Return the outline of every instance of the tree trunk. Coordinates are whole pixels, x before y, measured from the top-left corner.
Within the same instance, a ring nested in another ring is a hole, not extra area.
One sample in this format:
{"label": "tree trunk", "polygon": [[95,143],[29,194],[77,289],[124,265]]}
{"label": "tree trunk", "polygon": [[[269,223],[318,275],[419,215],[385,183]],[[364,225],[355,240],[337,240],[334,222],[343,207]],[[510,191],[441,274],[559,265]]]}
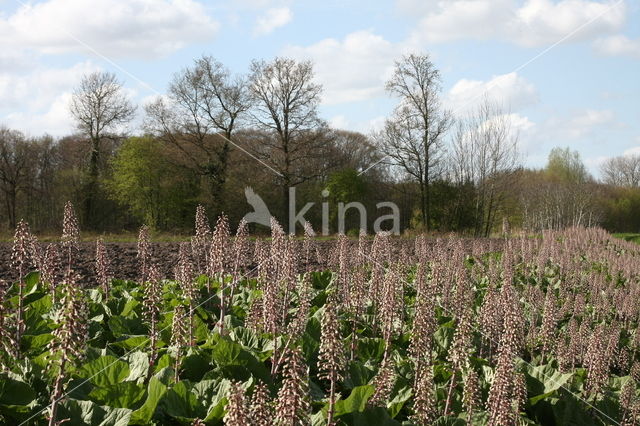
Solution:
{"label": "tree trunk", "polygon": [[10,225],[11,229],[15,229],[17,222],[16,206],[17,198],[17,192],[15,186],[14,186],[9,193],[8,199],[7,199],[9,210],[9,215]]}
{"label": "tree trunk", "polygon": [[97,191],[97,187],[99,175],[99,154],[100,138],[92,138],[92,148],[89,165],[89,175],[86,187],[85,210],[84,214],[85,224],[86,228],[91,228],[94,223],[94,213]]}
{"label": "tree trunk", "polygon": [[[281,205],[282,213],[282,221],[281,225],[284,227],[289,227],[289,205],[290,201],[289,186],[289,179],[286,177],[281,189],[282,191],[282,207]],[[295,230],[288,230],[291,232],[295,232]]]}
{"label": "tree trunk", "polygon": [[427,222],[426,203],[426,199],[425,186],[422,181],[421,183],[420,181],[420,187],[421,213],[423,225],[425,230],[426,230]]}
{"label": "tree trunk", "polygon": [[425,165],[424,186],[424,191],[425,195],[424,200],[424,206],[425,228],[426,231],[430,230],[430,190],[429,183],[430,185],[429,166],[429,161],[428,158]]}

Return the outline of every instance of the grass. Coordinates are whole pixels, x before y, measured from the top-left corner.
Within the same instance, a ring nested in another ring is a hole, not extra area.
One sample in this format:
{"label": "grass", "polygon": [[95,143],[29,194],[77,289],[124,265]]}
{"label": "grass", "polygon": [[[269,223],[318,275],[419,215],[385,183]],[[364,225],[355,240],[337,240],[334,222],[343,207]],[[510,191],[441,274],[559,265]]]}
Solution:
{"label": "grass", "polygon": [[615,234],[611,234],[616,238],[622,239],[626,241],[634,242],[640,244],[640,234],[636,233],[613,233]]}
{"label": "grass", "polygon": [[[113,243],[137,243],[138,233],[136,232],[108,233],[80,232],[80,240],[83,242],[91,242],[95,243],[96,239],[100,237],[106,242]],[[150,240],[153,242],[178,242],[189,241],[191,236],[186,234],[166,233],[162,232],[154,233],[152,231]],[[52,234],[40,234],[38,237],[39,241],[44,242],[56,242],[60,240],[60,234]],[[0,242],[5,242],[9,243],[13,241],[13,234],[9,233],[2,233],[0,236]]]}

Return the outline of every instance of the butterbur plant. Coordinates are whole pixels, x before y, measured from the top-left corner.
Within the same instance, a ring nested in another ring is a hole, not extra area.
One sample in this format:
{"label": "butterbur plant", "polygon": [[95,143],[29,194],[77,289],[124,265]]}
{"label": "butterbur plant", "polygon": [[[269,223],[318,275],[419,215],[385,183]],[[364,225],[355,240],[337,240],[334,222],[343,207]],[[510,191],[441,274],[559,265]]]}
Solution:
{"label": "butterbur plant", "polygon": [[30,258],[29,253],[31,238],[28,224],[22,220],[17,225],[15,232],[11,256],[12,266],[18,276],[17,286],[18,288],[18,295],[15,326],[16,326],[15,335],[15,341],[20,342],[24,327],[24,318],[25,276],[28,271]]}
{"label": "butterbur plant", "polygon": [[325,307],[322,318],[320,347],[318,357],[319,378],[326,380],[330,383],[329,394],[329,405],[327,413],[327,424],[331,425],[334,424],[334,409],[336,397],[336,387],[338,383],[342,378],[343,372],[346,366],[346,360],[344,354],[345,350],[340,331],[340,326],[337,315],[337,306],[335,293],[333,293]]}
{"label": "butterbur plant", "polygon": [[232,304],[235,291],[241,276],[241,272],[247,265],[249,261],[249,256],[248,225],[244,218],[240,221],[232,246],[232,256],[233,258],[231,262],[233,266],[231,271],[232,275],[231,289],[229,299]]}
{"label": "butterbur plant", "polygon": [[311,407],[310,402],[308,369],[304,362],[302,351],[296,347],[291,349],[287,348],[284,372],[284,379],[278,394],[274,424],[278,426],[290,426],[305,425],[309,423],[310,411]]}
{"label": "butterbur plant", "polygon": [[274,408],[273,401],[270,395],[268,386],[260,381],[254,388],[249,406],[249,414],[252,425],[259,426],[268,426],[272,425],[274,414]]}
{"label": "butterbur plant", "polygon": [[241,383],[235,381],[231,383],[228,395],[228,402],[226,408],[226,413],[224,417],[224,424],[230,426],[250,426],[252,423],[249,414],[248,406],[245,395],[245,391],[243,388]]}
{"label": "butterbur plant", "polygon": [[140,282],[146,282],[148,278],[148,268],[150,267],[151,257],[151,248],[149,238],[149,229],[147,225],[144,225],[140,228],[137,243],[137,257],[140,270]]}
{"label": "butterbur plant", "polygon": [[487,405],[487,409],[489,416],[488,424],[498,426],[514,424],[516,420],[519,395],[515,392],[517,383],[517,378],[515,368],[515,360],[519,346],[519,326],[521,319],[518,309],[519,303],[515,296],[515,291],[511,283],[511,275],[506,272],[501,294],[501,307],[504,311],[502,331],[502,335],[498,350],[498,357],[494,379],[491,385]]}
{"label": "butterbur plant", "polygon": [[[224,278],[228,268],[230,253],[230,235],[228,219],[223,213],[218,218],[215,228],[214,228],[209,256],[209,273],[210,277],[217,281],[220,287],[220,305],[219,326],[222,330],[224,326],[224,318],[226,310],[226,305],[227,301],[225,296],[226,286]],[[210,287],[206,290],[210,291]]]}
{"label": "butterbur plant", "polygon": [[57,413],[58,405],[63,398],[64,384],[68,373],[68,369],[83,358],[86,341],[88,337],[88,328],[86,304],[82,290],[78,288],[75,275],[68,273],[61,288],[63,296],[55,316],[55,320],[58,326],[52,333],[53,337],[48,346],[50,359],[48,366],[55,374],[49,410],[49,426],[57,425]]}
{"label": "butterbur plant", "polygon": [[59,262],[60,262],[58,249],[56,244],[48,244],[44,252],[40,271],[41,277],[41,282],[43,285],[47,285],[51,293],[53,302],[55,305],[56,299],[57,274],[59,267]]}
{"label": "butterbur plant", "polygon": [[467,413],[467,422],[471,422],[471,419],[475,411],[479,408],[481,403],[479,379],[477,372],[472,367],[468,366],[466,374],[464,377],[463,386],[463,395],[462,400],[464,409]]}
{"label": "butterbur plant", "polygon": [[188,318],[188,325],[189,345],[195,345],[193,333],[194,327],[194,316],[198,295],[198,290],[195,282],[194,281],[194,273],[193,264],[191,260],[189,247],[188,243],[181,243],[180,246],[178,259],[178,263],[174,272],[176,279],[180,284],[183,295],[187,301],[188,305],[188,310],[187,314]]}
{"label": "butterbur plant", "polygon": [[636,395],[636,387],[634,379],[631,378],[625,382],[621,389],[619,400],[621,412],[621,420],[620,424],[625,426],[630,425],[637,425],[640,420],[639,416],[640,414],[640,401]]}
{"label": "butterbur plant", "polygon": [[449,350],[448,358],[453,368],[452,375],[449,384],[449,388],[445,405],[445,415],[451,414],[449,412],[458,377],[462,372],[464,366],[469,358],[469,354],[472,343],[471,341],[472,335],[471,315],[467,307],[462,310],[461,318],[459,318],[457,327],[453,337],[453,341]]}
{"label": "butterbur plant", "polygon": [[[465,239],[451,235],[444,238],[378,236],[317,241],[308,235],[301,241],[287,234],[273,218],[271,238],[249,239],[244,221],[233,238],[223,215],[210,236],[202,209],[198,209],[196,237],[181,246],[178,258],[152,256],[147,227],[141,228],[137,259],[123,259],[127,249],[112,258],[112,271],[107,270],[102,241],[96,242],[95,280],[84,248],[71,260],[88,277],[83,283],[69,270],[68,247],[38,245],[24,222],[18,225],[11,264],[2,269],[15,282],[0,282],[0,424],[137,424],[246,425],[373,424],[434,425],[442,424],[505,425],[583,423],[587,426],[615,424],[640,426],[637,384],[640,380],[640,246],[592,228],[545,232],[538,238],[523,237]],[[197,247],[205,240],[207,264],[197,265]],[[200,270],[205,267],[213,285],[207,296]],[[66,241],[73,241],[72,220],[67,220]],[[174,248],[159,244],[157,254],[172,253]],[[117,275],[131,263],[134,271],[121,278]],[[131,275],[145,278],[138,282],[130,281]],[[23,326],[17,341],[18,319]]]}
{"label": "butterbur plant", "polygon": [[17,346],[12,331],[13,327],[9,326],[12,319],[9,315],[5,307],[6,287],[6,282],[0,279],[0,371],[5,373],[8,369],[8,366],[12,364],[15,358]]}
{"label": "butterbur plant", "polygon": [[79,249],[79,228],[78,221],[72,202],[67,201],[64,208],[63,223],[63,230],[61,240],[61,244],[63,248],[65,259],[67,263],[67,274],[70,274],[72,269],[74,259]]}
{"label": "butterbur plant", "polygon": [[162,286],[160,274],[156,265],[152,264],[149,270],[149,280],[142,284],[144,293],[143,300],[143,310],[145,319],[148,325],[148,332],[150,343],[150,351],[149,360],[151,367],[155,364],[157,353],[157,344],[159,337],[158,323],[162,301]]}
{"label": "butterbur plant", "polygon": [[196,267],[199,274],[203,274],[208,264],[208,247],[210,243],[211,231],[207,215],[204,206],[199,204],[196,209],[195,222],[195,235],[192,241],[194,258],[196,263]]}
{"label": "butterbur plant", "polygon": [[174,309],[172,322],[170,346],[173,352],[174,360],[174,381],[179,382],[179,373],[180,371],[185,348],[189,345],[189,333],[185,319],[186,319],[185,309],[183,305],[177,305]]}
{"label": "butterbur plant", "polygon": [[105,298],[109,298],[110,288],[109,284],[110,282],[110,263],[106,247],[101,238],[96,241],[96,254],[95,265],[96,273],[98,284],[104,294]]}
{"label": "butterbur plant", "polygon": [[369,405],[374,407],[379,406],[385,406],[390,396],[396,380],[395,363],[391,356],[387,356],[383,360],[377,374],[372,380],[372,384],[375,388],[375,391],[368,403]]}
{"label": "butterbur plant", "polygon": [[306,272],[299,281],[297,289],[298,301],[298,306],[293,321],[289,325],[287,333],[292,341],[294,341],[301,337],[305,329],[307,323],[311,305],[312,290],[310,282],[310,276]]}
{"label": "butterbur plant", "polygon": [[414,389],[415,395],[413,409],[414,413],[412,417],[415,423],[419,425],[427,425],[432,423],[437,416],[437,412],[436,399],[434,393],[435,386],[433,374],[433,367],[427,364],[420,370],[415,372]]}

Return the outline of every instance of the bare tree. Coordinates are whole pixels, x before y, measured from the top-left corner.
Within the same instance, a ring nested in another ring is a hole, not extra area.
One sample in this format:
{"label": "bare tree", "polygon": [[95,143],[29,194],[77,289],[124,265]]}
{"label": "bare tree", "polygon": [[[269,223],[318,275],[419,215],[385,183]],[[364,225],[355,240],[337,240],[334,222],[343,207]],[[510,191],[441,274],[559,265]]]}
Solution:
{"label": "bare tree", "polygon": [[371,174],[379,170],[379,167],[371,167],[378,164],[381,159],[381,155],[374,143],[369,137],[361,133],[352,131],[333,129],[332,134],[333,145],[336,152],[335,156],[339,157],[338,166],[352,168],[361,173],[366,171]]}
{"label": "bare tree", "polygon": [[535,231],[546,229],[562,229],[575,226],[594,226],[601,220],[601,214],[595,202],[598,196],[598,189],[583,163],[578,152],[565,148],[555,148],[550,152],[548,163],[545,169],[541,171],[530,171],[524,172],[520,180],[521,190],[520,200],[523,213],[523,225],[528,229]]}
{"label": "bare tree", "polygon": [[451,124],[450,112],[443,109],[439,99],[441,89],[440,74],[428,56],[411,54],[396,62],[394,74],[386,84],[386,91],[400,98],[400,102],[393,114],[386,122],[384,128],[378,136],[384,153],[388,155],[393,164],[418,182],[420,190],[422,220],[425,227],[429,227],[431,222],[430,207],[431,201],[430,184],[440,160],[443,148],[443,137]]}
{"label": "bare tree", "polygon": [[2,127],[0,130],[0,187],[3,197],[10,228],[15,228],[17,221],[17,201],[19,192],[25,190],[29,180],[29,164],[32,157],[29,144],[25,137],[21,132],[15,131]]}
{"label": "bare tree", "polygon": [[497,219],[497,214],[501,209],[509,183],[519,166],[518,135],[513,128],[510,116],[500,106],[485,99],[474,112],[464,119],[458,121],[452,145],[451,168],[454,180],[458,186],[473,184],[475,188],[474,210],[475,214],[475,236],[488,236]]}
{"label": "bare tree", "polygon": [[180,154],[181,161],[194,169],[207,180],[214,201],[219,205],[223,200],[222,194],[227,177],[229,154],[236,129],[250,106],[250,97],[245,79],[241,76],[232,76],[224,65],[210,56],[204,56],[195,61],[193,66],[185,69],[174,76],[166,99],[159,98],[145,107],[147,118],[145,125],[147,129],[166,142]]}
{"label": "bare tree", "polygon": [[632,187],[640,186],[640,154],[634,154],[636,155],[621,156],[610,158],[602,164],[601,169],[603,180],[606,184],[617,186]]}
{"label": "bare tree", "polygon": [[255,153],[280,174],[279,182],[282,190],[283,217],[288,224],[289,188],[321,175],[324,171],[309,167],[314,159],[320,158],[328,147],[327,124],[318,117],[318,108],[321,98],[322,86],[313,82],[314,75],[312,62],[306,61],[298,62],[292,59],[277,57],[272,62],[254,61],[251,65],[251,89],[255,103],[252,113],[255,124],[267,134]]}
{"label": "bare tree", "polygon": [[131,103],[122,89],[122,85],[113,73],[103,72],[94,72],[83,77],[78,88],[74,91],[71,102],[70,109],[79,130],[89,138],[91,146],[88,169],[88,178],[85,190],[86,197],[85,202],[85,220],[89,225],[92,219],[99,177],[99,164],[103,138],[113,136],[112,132],[117,131],[119,126],[127,123],[133,119],[136,108]]}

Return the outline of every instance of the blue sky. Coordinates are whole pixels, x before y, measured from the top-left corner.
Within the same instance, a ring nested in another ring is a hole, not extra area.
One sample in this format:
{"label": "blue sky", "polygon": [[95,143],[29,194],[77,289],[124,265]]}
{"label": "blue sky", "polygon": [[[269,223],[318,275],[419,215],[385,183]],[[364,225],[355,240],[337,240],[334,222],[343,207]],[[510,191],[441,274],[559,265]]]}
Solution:
{"label": "blue sky", "polygon": [[58,136],[74,131],[67,107],[71,92],[83,73],[99,69],[116,72],[138,106],[164,92],[172,75],[204,53],[215,56],[235,72],[245,72],[251,60],[281,55],[315,61],[317,80],[324,85],[322,116],[335,126],[366,132],[378,128],[395,104],[383,87],[396,59],[406,52],[428,52],[443,75],[443,105],[463,116],[485,95],[506,106],[519,136],[526,165],[541,166],[553,146],[568,146],[579,151],[588,167],[596,174],[600,163],[611,156],[640,152],[640,3],[629,0],[484,0],[306,1],[245,0],[233,1],[159,0],[47,0],[35,2],[0,0],[0,123],[32,135],[48,133]]}

